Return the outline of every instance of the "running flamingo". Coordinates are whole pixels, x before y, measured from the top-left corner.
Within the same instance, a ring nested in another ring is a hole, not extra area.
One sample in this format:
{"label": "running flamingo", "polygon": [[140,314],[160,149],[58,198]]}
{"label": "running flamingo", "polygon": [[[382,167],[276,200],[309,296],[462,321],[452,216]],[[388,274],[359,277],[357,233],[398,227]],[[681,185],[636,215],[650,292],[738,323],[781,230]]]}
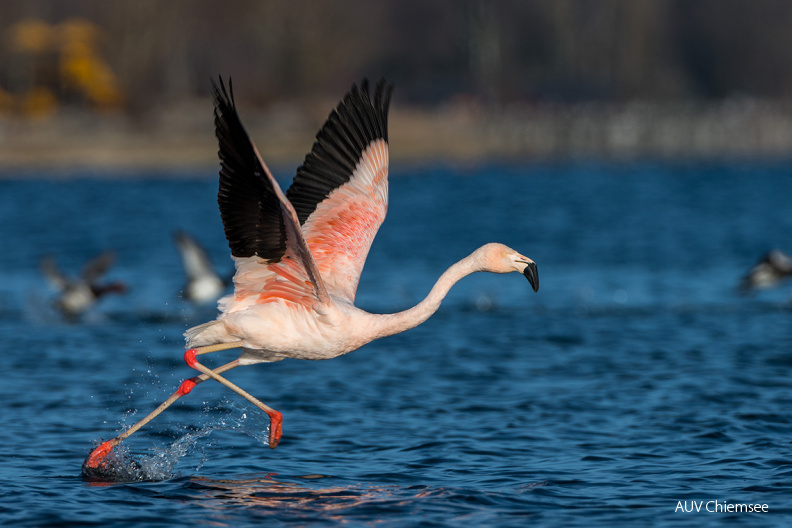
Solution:
{"label": "running flamingo", "polygon": [[[283,193],[249,138],[237,114],[230,82],[228,93],[221,79],[220,86],[214,85],[215,121],[221,164],[218,199],[222,220],[236,268],[234,293],[219,300],[219,318],[187,330],[185,362],[202,374],[184,381],[177,391],[154,411],[120,435],[99,445],[86,459],[82,467],[85,475],[101,477],[114,447],[204,380],[215,379],[251,402],[270,416],[269,446],[274,449],[281,437],[282,415],[225,378],[222,374],[239,366],[291,358],[313,360],[330,359],[352,351],[373,340],[405,331],[422,323],[437,310],[450,288],[463,277],[478,271],[500,273],[519,272],[525,275],[535,291],[539,287],[536,263],[502,244],[488,243],[446,270],[423,301],[412,308],[396,314],[370,314],[353,306],[357,285],[370,245],[385,216],[388,202],[388,147],[387,118],[392,87],[380,80],[371,99],[367,82],[352,87],[326,121],[287,192]],[[202,354],[241,347],[240,357],[213,370],[196,360]]]}

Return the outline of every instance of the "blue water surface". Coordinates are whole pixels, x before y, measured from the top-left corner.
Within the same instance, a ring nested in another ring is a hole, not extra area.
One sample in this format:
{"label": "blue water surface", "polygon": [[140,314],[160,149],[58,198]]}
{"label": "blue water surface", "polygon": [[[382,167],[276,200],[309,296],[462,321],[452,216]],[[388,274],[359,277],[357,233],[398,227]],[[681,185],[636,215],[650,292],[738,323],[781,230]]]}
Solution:
{"label": "blue water surface", "polygon": [[[380,340],[346,356],[322,363],[292,360],[237,369],[228,377],[284,414],[284,437],[277,450],[267,448],[268,417],[223,387],[206,382],[122,445],[140,466],[127,482],[89,482],[81,477],[80,464],[92,447],[138,421],[194,374],[182,361],[184,329],[215,317],[215,308],[191,306],[177,296],[185,278],[171,236],[179,228],[203,242],[222,274],[232,270],[215,200],[217,182],[212,170],[155,174],[7,174],[0,182],[0,318],[4,366],[0,390],[0,524],[10,526],[575,526],[708,525],[789,526],[792,519],[792,317],[790,285],[748,297],[735,291],[740,277],[764,251],[776,247],[792,252],[792,165],[779,163],[498,165],[464,168],[393,168],[389,214],[372,248],[358,291],[357,305],[374,312],[395,312],[419,302],[445,268],[483,243],[499,240],[536,260],[542,286],[536,295],[522,276],[477,274],[460,281],[431,320],[404,334]],[[77,321],[65,320],[52,306],[53,296],[38,267],[43,254],[53,254],[63,269],[76,275],[89,258],[111,248],[118,258],[107,278],[127,283],[128,294],[107,298]],[[697,500],[767,505],[768,513],[683,512]],[[233,350],[206,359],[213,366],[235,359]]]}

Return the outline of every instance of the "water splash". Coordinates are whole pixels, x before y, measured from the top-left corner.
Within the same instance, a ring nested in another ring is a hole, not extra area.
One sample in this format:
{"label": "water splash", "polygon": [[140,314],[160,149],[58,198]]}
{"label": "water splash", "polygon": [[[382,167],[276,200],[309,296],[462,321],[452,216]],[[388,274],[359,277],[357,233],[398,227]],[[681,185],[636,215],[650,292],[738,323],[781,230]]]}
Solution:
{"label": "water splash", "polygon": [[[213,415],[213,420],[196,430],[182,435],[166,446],[151,447],[149,455],[133,455],[125,445],[120,444],[107,456],[99,468],[83,468],[83,477],[92,482],[109,482],[116,483],[166,480],[176,476],[176,467],[180,460],[196,452],[200,452],[201,459],[196,469],[200,468],[206,460],[205,447],[212,444],[202,441],[217,431],[235,431],[246,435],[268,447],[269,429],[268,417],[258,412],[250,410],[235,402],[227,402],[222,406],[206,410]],[[221,416],[216,415],[222,412]]]}

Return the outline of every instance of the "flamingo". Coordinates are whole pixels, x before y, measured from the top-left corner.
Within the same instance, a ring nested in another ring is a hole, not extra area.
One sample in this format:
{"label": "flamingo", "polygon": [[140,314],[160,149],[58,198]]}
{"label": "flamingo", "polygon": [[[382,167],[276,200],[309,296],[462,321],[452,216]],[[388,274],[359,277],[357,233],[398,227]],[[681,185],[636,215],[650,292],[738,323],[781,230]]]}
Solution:
{"label": "flamingo", "polygon": [[761,289],[768,289],[776,286],[785,279],[792,277],[792,257],[782,251],[777,249],[773,249],[761,257],[742,279],[740,283],[740,290],[744,292]]}
{"label": "flamingo", "polygon": [[205,304],[219,299],[226,287],[226,282],[217,274],[205,249],[192,237],[184,231],[176,231],[174,235],[174,241],[179,252],[187,278],[187,282],[183,289],[183,298],[198,304]]}
{"label": "flamingo", "polygon": [[114,293],[118,294],[126,292],[126,285],[121,282],[100,283],[99,279],[105,275],[114,262],[115,258],[113,251],[106,251],[95,257],[86,264],[79,278],[69,277],[61,271],[52,255],[45,255],[41,261],[41,270],[50,283],[59,293],[55,305],[66,317],[71,319],[76,318],[89,309],[103,296]]}
{"label": "flamingo", "polygon": [[[101,477],[113,448],[203,381],[214,379],[253,403],[270,417],[269,446],[274,449],[282,437],[282,415],[227,379],[222,374],[237,367],[286,359],[323,360],[346,354],[374,340],[409,330],[432,316],[454,283],[473,272],[522,273],[537,292],[539,284],[535,261],[502,244],[488,243],[445,270],[424,300],[408,310],[391,314],[370,314],[353,305],[359,278],[373,238],[385,217],[388,203],[388,112],[392,86],[380,80],[371,98],[365,79],[360,87],[353,85],[323,125],[289,189],[284,193],[263,161],[237,115],[231,82],[227,91],[221,77],[219,86],[213,83],[215,126],[221,164],[218,199],[222,222],[236,268],[233,293],[219,300],[219,317],[186,331],[185,362],[201,374],[184,381],[176,392],[150,414],[118,436],[97,446],[83,462],[83,474]],[[200,355],[240,347],[239,358],[212,370],[197,360]]]}

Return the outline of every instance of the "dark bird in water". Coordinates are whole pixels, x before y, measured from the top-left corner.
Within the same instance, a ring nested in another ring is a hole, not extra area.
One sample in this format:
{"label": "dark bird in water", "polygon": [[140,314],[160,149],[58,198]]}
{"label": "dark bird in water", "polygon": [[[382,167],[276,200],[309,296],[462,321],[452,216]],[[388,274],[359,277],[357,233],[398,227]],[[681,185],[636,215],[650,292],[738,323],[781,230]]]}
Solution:
{"label": "dark bird in water", "polygon": [[218,275],[206,251],[195,239],[185,232],[177,231],[174,235],[174,241],[181,257],[187,280],[182,292],[183,298],[197,304],[206,304],[218,300],[224,292],[229,281],[225,280]]}
{"label": "dark bird in water", "polygon": [[113,293],[125,293],[126,285],[121,282],[114,282],[100,283],[99,281],[107,272],[115,261],[114,252],[108,251],[97,256],[86,264],[80,277],[70,277],[66,275],[59,269],[53,256],[48,254],[41,260],[41,270],[50,283],[58,292],[58,297],[55,303],[56,307],[67,317],[74,318],[89,310],[101,297]]}
{"label": "dark bird in water", "polygon": [[767,289],[775,287],[784,280],[792,276],[792,257],[777,249],[770,251],[760,258],[756,264],[745,274],[740,283],[740,290],[746,293],[761,289]]}

